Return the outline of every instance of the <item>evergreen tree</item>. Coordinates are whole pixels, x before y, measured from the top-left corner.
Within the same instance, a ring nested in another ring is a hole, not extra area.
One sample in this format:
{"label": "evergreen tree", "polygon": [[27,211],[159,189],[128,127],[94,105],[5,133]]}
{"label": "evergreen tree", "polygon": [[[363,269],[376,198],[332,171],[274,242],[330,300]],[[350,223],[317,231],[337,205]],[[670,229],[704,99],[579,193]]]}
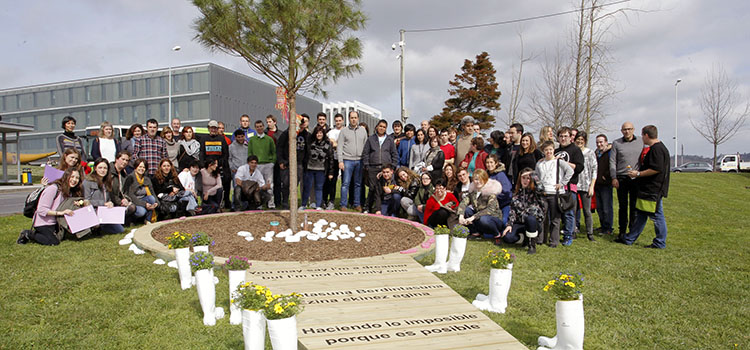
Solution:
{"label": "evergreen tree", "polygon": [[496,71],[486,51],[476,56],[476,62],[466,59],[461,69],[463,73],[455,75],[453,80],[449,82],[450,87],[448,91],[451,98],[445,101],[445,106],[440,114],[436,115],[432,118],[431,124],[440,129],[447,127],[457,127],[460,123],[461,118],[467,115],[471,115],[478,121],[482,129],[488,129],[494,126],[495,118],[491,113],[500,109],[498,100],[501,94],[495,77]]}

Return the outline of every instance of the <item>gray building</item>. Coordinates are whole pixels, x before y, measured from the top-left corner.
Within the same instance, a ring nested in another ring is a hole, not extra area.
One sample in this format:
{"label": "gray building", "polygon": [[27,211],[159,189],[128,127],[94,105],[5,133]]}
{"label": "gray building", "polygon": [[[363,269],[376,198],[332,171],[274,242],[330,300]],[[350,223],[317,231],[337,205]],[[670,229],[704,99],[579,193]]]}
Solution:
{"label": "gray building", "polygon": [[[24,154],[56,151],[55,137],[62,132],[61,120],[69,114],[77,120],[76,130],[82,134],[87,127],[98,127],[101,122],[108,121],[114,125],[129,126],[134,123],[144,124],[149,118],[157,119],[161,125],[169,125],[169,102],[171,97],[172,116],[181,119],[183,125],[206,127],[208,120],[214,119],[225,122],[227,133],[239,127],[239,119],[242,114],[248,114],[251,118],[251,123],[258,119],[264,120],[270,113],[277,117],[279,130],[285,130],[287,125],[274,106],[276,101],[275,86],[211,63],[200,64],[153,70],[0,90],[0,113],[4,122],[34,125],[34,132],[22,134],[19,147]],[[313,116],[322,110],[322,103],[308,97],[297,96],[297,114],[306,113]],[[170,93],[169,76],[172,80]]]}

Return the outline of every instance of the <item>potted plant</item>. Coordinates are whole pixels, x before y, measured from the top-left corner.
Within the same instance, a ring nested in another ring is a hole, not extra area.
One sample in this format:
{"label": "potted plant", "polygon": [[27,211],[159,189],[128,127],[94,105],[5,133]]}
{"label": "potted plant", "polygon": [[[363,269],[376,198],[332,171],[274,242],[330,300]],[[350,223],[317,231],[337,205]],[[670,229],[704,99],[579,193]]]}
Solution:
{"label": "potted plant", "polygon": [[447,261],[449,245],[449,239],[450,229],[444,225],[438,225],[434,230],[436,247],[435,248],[435,260],[433,264],[424,267],[430,272],[445,273],[447,272]]}
{"label": "potted plant", "polygon": [[231,303],[242,310],[242,325],[245,350],[260,350],[264,349],[265,341],[266,321],[264,315],[264,309],[267,301],[272,300],[273,295],[267,287],[254,284],[250,282],[243,282],[238,286],[236,291],[232,295]]}
{"label": "potted plant", "polygon": [[167,237],[168,245],[168,249],[175,249],[175,258],[177,262],[178,273],[181,287],[184,290],[190,288],[192,284],[191,281],[191,270],[189,262],[190,253],[189,249],[191,234],[182,232],[176,231]]}
{"label": "potted plant", "polygon": [[205,252],[198,252],[191,255],[190,260],[190,265],[192,270],[195,274],[196,280],[196,286],[201,307],[204,314],[203,321],[204,325],[211,326],[215,325],[217,319],[223,318],[223,309],[215,306],[215,287],[211,271],[214,266],[214,258],[212,254]]}
{"label": "potted plant", "polygon": [[584,316],[582,291],[584,286],[584,278],[582,274],[560,273],[556,276],[547,282],[543,289],[546,292],[551,292],[557,300],[556,305],[556,326],[557,334],[552,338],[541,336],[538,339],[539,349],[562,349],[583,350],[584,328]]}
{"label": "potted plant", "polygon": [[449,259],[447,263],[447,271],[459,272],[461,263],[463,259],[466,247],[467,238],[470,232],[467,226],[461,225],[456,225],[451,230],[451,242]]}
{"label": "potted plant", "polygon": [[274,350],[293,350],[297,349],[297,328],[296,315],[302,311],[302,299],[300,294],[294,293],[286,295],[274,295],[266,301],[264,309],[264,314],[267,320],[269,335]]}
{"label": "potted plant", "polygon": [[209,252],[209,245],[214,245],[215,243],[209,235],[203,232],[198,232],[191,235],[190,242],[192,244],[194,252],[204,251],[205,252]]}
{"label": "potted plant", "polygon": [[507,297],[511,283],[512,275],[512,269],[515,259],[515,255],[506,249],[489,250],[482,260],[490,266],[489,295],[478,294],[472,304],[481,310],[500,313],[505,313],[507,305]]}
{"label": "potted plant", "polygon": [[[224,269],[228,271],[229,287],[229,292],[230,300],[237,289],[239,285],[245,282],[246,271],[251,265],[247,258],[236,256],[230,256],[223,265]],[[237,325],[242,324],[242,313],[240,308],[233,303],[230,303],[230,324]]]}

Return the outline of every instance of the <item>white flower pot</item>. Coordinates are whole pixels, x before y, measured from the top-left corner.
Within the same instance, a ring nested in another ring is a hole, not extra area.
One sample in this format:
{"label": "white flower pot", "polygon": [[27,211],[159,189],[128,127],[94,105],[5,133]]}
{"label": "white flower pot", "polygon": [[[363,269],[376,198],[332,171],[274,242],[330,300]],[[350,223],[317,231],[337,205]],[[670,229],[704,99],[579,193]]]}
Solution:
{"label": "white flower pot", "polygon": [[[228,270],[229,288],[229,295],[230,301],[238,286],[245,281],[246,270]],[[230,303],[230,324],[234,325],[238,325],[242,323],[243,318],[241,309],[233,303]]]}
{"label": "white flower pot", "polygon": [[212,274],[210,269],[204,269],[196,271],[196,286],[201,307],[204,314],[203,321],[204,325],[211,326],[215,325],[217,319],[223,318],[224,312],[222,308],[217,308],[215,305],[215,287]]}
{"label": "white flower pot", "polygon": [[435,262],[431,265],[425,266],[426,269],[431,272],[443,273],[447,273],[447,259],[449,247],[449,234],[441,234],[439,235],[435,235],[435,241],[436,245],[435,250]]}
{"label": "white flower pot", "polygon": [[511,283],[512,277],[512,270],[513,264],[509,264],[507,269],[500,269],[492,268],[490,272],[489,285],[489,295],[477,294],[476,299],[471,303],[481,310],[499,313],[505,313],[507,306],[507,298]]}
{"label": "white flower pot", "polygon": [[296,315],[288,318],[275,320],[267,320],[269,336],[274,350],[297,350],[297,326]]}
{"label": "white flower pot", "polygon": [[450,256],[447,265],[447,271],[459,272],[461,263],[463,259],[466,247],[467,242],[467,238],[451,237]]}
{"label": "white flower pot", "polygon": [[181,288],[184,290],[190,288],[192,284],[191,279],[192,275],[189,260],[190,252],[190,248],[176,248],[175,251],[175,256],[177,263],[178,273],[180,281]]}
{"label": "white flower pot", "polygon": [[244,344],[244,350],[263,350],[265,345],[266,320],[262,311],[242,310],[241,314],[242,316],[242,325]]}
{"label": "white flower pot", "polygon": [[540,336],[538,339],[539,349],[548,350],[582,350],[584,337],[584,313],[582,295],[579,300],[567,301],[556,301],[556,328],[557,332],[556,336],[551,338]]}
{"label": "white flower pot", "polygon": [[199,246],[194,246],[193,248],[193,252],[209,252],[209,246],[207,245],[201,245]]}

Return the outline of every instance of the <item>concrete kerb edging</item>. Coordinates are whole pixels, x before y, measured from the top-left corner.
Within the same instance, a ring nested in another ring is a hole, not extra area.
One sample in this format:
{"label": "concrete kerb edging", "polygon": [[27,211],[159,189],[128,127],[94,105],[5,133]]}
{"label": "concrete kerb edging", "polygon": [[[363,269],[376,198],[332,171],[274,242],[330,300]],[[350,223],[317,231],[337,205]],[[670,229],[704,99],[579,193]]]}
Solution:
{"label": "concrete kerb edging", "polygon": [[[169,220],[146,225],[139,228],[134,232],[133,243],[139,248],[149,252],[156,257],[166,261],[170,261],[175,259],[174,250],[169,249],[163,244],[155,240],[152,236],[152,231],[165,225],[177,222],[184,221],[195,220],[208,217],[223,216],[235,216],[240,214],[268,212],[266,211],[248,211],[242,212],[224,213],[182,218]],[[333,213],[347,215],[366,215],[376,217],[381,219],[397,221],[414,226],[420,230],[425,234],[424,240],[417,246],[401,252],[402,255],[408,255],[415,259],[420,259],[432,251],[434,243],[434,233],[432,229],[423,224],[405,219],[369,214],[336,211],[334,210],[326,210],[322,211],[310,211],[310,213]],[[227,257],[214,257],[216,265],[221,265],[226,261]],[[389,253],[382,255],[396,254],[400,253]],[[433,242],[429,241],[433,238]],[[406,252],[412,250],[414,252]]]}

